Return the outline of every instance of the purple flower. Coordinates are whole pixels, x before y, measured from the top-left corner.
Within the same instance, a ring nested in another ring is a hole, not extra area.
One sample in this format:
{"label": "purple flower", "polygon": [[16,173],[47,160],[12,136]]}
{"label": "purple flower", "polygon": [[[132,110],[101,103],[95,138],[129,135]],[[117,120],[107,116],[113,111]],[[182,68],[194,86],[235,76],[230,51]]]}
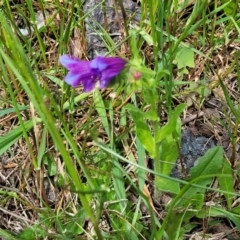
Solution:
{"label": "purple flower", "polygon": [[97,81],[99,81],[101,89],[106,88],[112,79],[120,73],[124,69],[126,62],[124,59],[117,57],[103,57],[99,56],[94,59],[90,61],[82,61],[75,57],[72,57],[68,55],[62,55],[59,60],[62,65],[70,71],[65,78],[66,83],[73,87],[77,87],[82,84],[85,92],[89,92],[94,88]]}

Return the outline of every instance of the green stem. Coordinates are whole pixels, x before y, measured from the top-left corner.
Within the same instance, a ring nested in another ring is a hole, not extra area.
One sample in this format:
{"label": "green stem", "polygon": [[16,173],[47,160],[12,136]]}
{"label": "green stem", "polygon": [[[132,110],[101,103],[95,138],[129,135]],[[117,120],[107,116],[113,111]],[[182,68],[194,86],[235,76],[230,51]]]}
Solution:
{"label": "green stem", "polygon": [[[159,173],[163,172],[161,170],[160,151],[160,144],[157,140],[158,133],[160,129],[159,123],[159,119],[158,119],[153,122],[154,137],[155,147],[154,165],[154,168],[155,172]],[[155,175],[155,182],[154,187],[155,185],[154,194],[154,199],[159,200],[161,192],[160,192],[158,188],[160,179],[160,176]],[[155,112],[158,113],[158,109],[156,105],[157,104],[153,102],[151,105],[152,105],[152,110],[153,108]]]}

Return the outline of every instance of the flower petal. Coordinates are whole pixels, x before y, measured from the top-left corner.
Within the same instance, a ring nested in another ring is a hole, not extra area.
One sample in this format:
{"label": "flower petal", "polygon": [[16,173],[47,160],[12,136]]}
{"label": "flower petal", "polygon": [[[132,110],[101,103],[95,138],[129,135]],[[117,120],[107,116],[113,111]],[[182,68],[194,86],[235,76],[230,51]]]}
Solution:
{"label": "flower petal", "polygon": [[74,57],[67,55],[62,55],[59,59],[60,63],[66,68],[70,71],[74,71],[83,72],[89,72],[91,71],[90,66],[90,62],[88,61],[82,61],[75,57]]}
{"label": "flower petal", "polygon": [[65,82],[72,86],[73,87],[77,87],[82,84],[83,84],[84,88],[84,92],[85,90],[86,89],[91,89],[86,91],[88,91],[92,90],[94,87],[98,76],[95,75],[90,72],[84,73],[74,71],[70,71],[65,78]]}
{"label": "flower petal", "polygon": [[91,91],[95,86],[96,81],[99,80],[100,84],[100,88],[106,88],[113,77],[117,75],[124,69],[126,62],[124,59],[117,57],[100,57],[102,56],[97,57],[91,61],[82,61],[75,57],[72,57],[68,55],[62,55],[59,60],[62,65],[70,71],[65,78],[66,83],[67,83],[73,87],[77,87],[82,84],[85,92]]}
{"label": "flower petal", "polygon": [[99,56],[95,58],[95,59],[91,61],[90,68],[96,69],[101,72],[102,71],[113,66],[118,67],[119,69],[119,73],[123,69],[126,63],[127,62],[123,59],[118,57],[105,57]]}
{"label": "flower petal", "polygon": [[82,82],[84,90],[84,92],[89,92],[95,88],[96,81],[92,79],[90,79],[87,81]]}
{"label": "flower petal", "polygon": [[101,77],[99,81],[100,81],[100,88],[106,88],[112,79],[117,76],[121,72],[124,67],[125,66],[119,66],[113,65],[110,69],[110,67],[103,71],[102,70],[102,74]]}
{"label": "flower petal", "polygon": [[111,80],[113,78],[119,74],[124,68],[126,64],[126,62],[124,59],[116,57],[104,57],[98,56],[100,57],[96,57],[92,62],[91,60],[90,68],[97,73],[101,75],[100,80],[99,78],[100,84],[100,88],[102,89],[107,87]]}
{"label": "flower petal", "polygon": [[67,55],[62,55],[59,59],[59,61],[61,64],[62,65],[69,70],[72,70],[76,68],[80,65],[82,65],[83,62],[85,62],[85,61],[81,61],[77,58]]}
{"label": "flower petal", "polygon": [[112,79],[119,74],[119,71],[115,71],[114,73],[113,69],[108,69],[104,71],[103,71],[100,79],[99,80],[100,84],[100,88],[103,89],[107,87]]}
{"label": "flower petal", "polygon": [[99,86],[100,84],[100,89],[102,89],[107,88],[107,87],[112,79],[107,78],[103,79],[105,78],[102,78],[98,81],[100,82]]}
{"label": "flower petal", "polygon": [[65,82],[73,87],[78,87],[82,82],[82,76],[81,74],[77,74],[73,72],[70,71],[67,75],[64,80],[65,80]]}

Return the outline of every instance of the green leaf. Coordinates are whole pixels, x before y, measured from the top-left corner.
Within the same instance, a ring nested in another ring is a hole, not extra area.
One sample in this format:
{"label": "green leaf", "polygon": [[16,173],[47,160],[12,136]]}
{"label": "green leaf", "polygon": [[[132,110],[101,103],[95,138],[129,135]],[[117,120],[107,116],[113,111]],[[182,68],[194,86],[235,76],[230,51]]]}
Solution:
{"label": "green leaf", "polygon": [[[191,182],[192,183],[205,187],[210,184],[213,176],[211,175],[218,175],[221,171],[221,166],[223,158],[223,151],[221,147],[214,147],[206,152],[204,156],[198,159],[198,164],[190,170],[191,177],[189,178],[190,183],[189,185],[185,185],[178,195],[174,198],[169,206],[169,211],[167,215],[174,223],[174,219],[172,219],[172,211],[175,211],[176,209],[183,210],[189,207],[194,210],[201,211],[201,207],[203,203],[204,196],[204,192],[205,192],[204,188],[199,188],[195,186],[191,186]],[[182,213],[180,210],[179,215],[185,215],[187,219],[191,218],[192,214],[190,211]],[[175,235],[169,239],[175,239]],[[197,214],[196,211],[193,216]],[[176,228],[180,228],[177,225]]]}
{"label": "green leaf", "polygon": [[40,169],[41,167],[41,163],[45,152],[46,146],[47,133],[47,129],[46,126],[44,126],[40,142],[40,145],[38,150],[37,161],[37,168]]}
{"label": "green leaf", "polygon": [[160,152],[161,168],[161,173],[167,175],[169,175],[174,166],[179,154],[176,142],[171,135],[162,141],[160,148]]}
{"label": "green leaf", "polygon": [[[92,95],[91,91],[90,93],[81,93],[81,94],[76,96],[73,101],[74,103],[75,104],[76,104],[88,97],[91,93]],[[70,108],[70,100],[69,100],[63,104],[63,109],[66,110]]]}
{"label": "green leaf", "polygon": [[163,178],[159,178],[157,182],[157,188],[162,191],[170,193],[177,194],[180,192],[180,187],[178,182]]}
{"label": "green leaf", "polygon": [[53,176],[57,174],[57,166],[55,161],[51,155],[48,152],[44,154],[43,158],[43,162],[46,166],[47,165],[48,174],[49,176]]}
{"label": "green leaf", "polygon": [[[146,156],[145,150],[143,146],[139,140],[137,137],[136,142],[138,158],[138,164],[144,167],[145,166],[145,162]],[[146,174],[144,170],[139,168],[137,171],[138,174],[139,188],[142,192],[145,182],[145,178]]]}
{"label": "green leaf", "polygon": [[105,105],[103,101],[102,97],[99,91],[97,90],[95,91],[94,92],[94,97],[95,109],[96,109],[98,113],[104,128],[109,138],[111,137],[110,132],[110,131],[107,115]]}
{"label": "green leaf", "polygon": [[167,235],[168,233],[169,240],[176,240],[181,239],[180,237],[180,233],[181,227],[186,211],[183,210],[183,212],[179,212],[175,210],[171,212],[171,216],[168,222],[166,229]]}
{"label": "green leaf", "polygon": [[[168,224],[166,230],[169,236],[169,239],[181,239],[182,234],[186,232],[185,228],[185,224],[184,223],[188,224],[191,222],[189,221],[192,217],[196,216],[197,212],[201,210],[204,202],[204,194],[196,194],[186,201],[185,202],[181,209],[177,208],[172,211],[171,212],[169,220],[169,223],[174,223],[172,224]],[[189,227],[188,225],[188,229],[191,229],[190,225]],[[179,231],[174,230],[179,228]],[[184,226],[183,228],[180,227]],[[173,226],[168,226],[171,225]]]}
{"label": "green leaf", "polygon": [[[53,82],[60,86],[62,89],[64,85],[64,81],[61,79],[60,79],[54,75],[46,74],[45,73],[45,77],[46,77],[52,81]],[[55,74],[54,72],[53,74]]]}
{"label": "green leaf", "polygon": [[128,104],[123,108],[129,111],[130,112],[135,112],[137,114],[142,115],[142,117],[143,117],[145,113],[141,110],[135,106],[131,104]]}
{"label": "green leaf", "polygon": [[197,212],[202,210],[203,205],[204,201],[204,194],[200,193],[198,193],[194,195],[187,201],[186,200],[183,207],[188,209],[185,215],[184,220],[185,222],[189,222],[189,219],[195,216],[196,216]]}
{"label": "green leaf", "polygon": [[[223,159],[223,151],[221,147],[215,147],[211,149],[210,149],[206,152],[204,156],[198,159],[198,164],[191,169],[190,172],[191,178],[190,176],[189,182],[194,182],[195,184],[207,187],[207,185],[211,183],[212,177],[212,175],[216,175],[221,173],[221,167]],[[186,200],[187,202],[191,197],[197,193],[202,193],[206,191],[202,188],[192,187],[190,185],[186,185],[181,191],[181,199],[178,201],[177,206],[182,206]]]}
{"label": "green leaf", "polygon": [[178,147],[177,146],[177,142],[180,146],[181,125],[181,122],[179,118],[178,118],[176,122],[176,125],[174,130],[176,134],[176,136],[172,134],[168,135],[161,143],[160,148],[161,170],[161,173],[167,175],[169,175],[174,166],[177,159],[179,155]]}
{"label": "green leaf", "polygon": [[[145,112],[144,112],[140,109],[131,104],[128,104],[123,108],[129,111],[134,112],[137,114],[141,115],[141,119],[142,118],[149,120],[153,120],[154,121],[159,120],[159,118],[156,113],[156,112],[151,109],[149,111]],[[153,94],[154,93],[150,94],[153,95]]]}
{"label": "green leaf", "polygon": [[140,110],[134,106],[130,104],[129,103],[126,107],[130,114],[133,119],[136,126],[136,133],[139,140],[142,144],[144,148],[148,151],[150,156],[153,158],[154,158],[155,154],[155,142],[150,130],[148,126],[143,117],[144,113]]}
{"label": "green leaf", "polygon": [[186,47],[182,47],[178,53],[176,55],[175,61],[176,61],[178,69],[186,69],[186,67],[190,67],[193,68],[195,67],[194,60],[194,54],[193,50],[190,50],[192,49]]}
{"label": "green leaf", "polygon": [[155,143],[152,135],[150,130],[148,126],[141,117],[142,116],[136,115],[138,114],[133,114],[133,112],[130,112],[130,114],[132,117],[136,125],[136,133],[138,138],[141,142],[144,147],[149,153],[149,154],[153,159],[155,155]]}
{"label": "green leaf", "polygon": [[18,237],[16,238],[9,233],[9,229],[8,231],[6,231],[2,229],[0,229],[0,236],[5,238],[2,239],[14,240],[18,240],[19,238]]}
{"label": "green leaf", "polygon": [[83,208],[79,209],[77,209],[77,212],[75,216],[66,220],[67,222],[66,226],[64,226],[66,234],[66,235],[70,237],[79,235],[83,233],[84,231],[82,226],[84,225],[84,221],[86,221],[87,215]]}
{"label": "green leaf", "polygon": [[223,8],[226,15],[232,17],[235,15],[238,8],[238,4],[236,0],[221,0],[222,3],[227,5]]}
{"label": "green leaf", "polygon": [[[229,192],[234,192],[234,183],[233,172],[231,167],[226,159],[223,159],[222,169],[222,173],[221,175],[217,177],[219,184],[221,190]],[[227,202],[228,208],[229,209],[231,209],[233,200],[233,196],[227,193],[224,193],[225,198]]]}
{"label": "green leaf", "polygon": [[196,213],[196,217],[204,219],[207,217],[224,217],[225,215],[221,212],[217,209],[219,208],[215,208],[212,206],[208,207],[203,208],[201,211],[200,211]]}
{"label": "green leaf", "polygon": [[129,33],[131,37],[131,43],[130,41],[131,47],[131,52],[133,56],[134,61],[136,65],[141,65],[142,59],[139,54],[139,50],[137,46],[137,41],[136,34],[137,36],[137,31],[133,29],[132,28],[129,32]]}
{"label": "green leaf", "polygon": [[156,139],[157,143],[161,141],[171,134],[176,128],[177,122],[178,119],[180,115],[184,109],[187,105],[188,104],[179,104],[175,109],[170,115],[169,120],[167,124],[161,128],[156,137]]}
{"label": "green leaf", "polygon": [[[23,130],[21,126],[19,126],[9,132],[8,134],[0,138],[0,156],[10,148],[23,134]],[[24,123],[26,131],[28,131],[33,127],[33,123],[32,120],[30,120]]]}
{"label": "green leaf", "polygon": [[43,229],[40,225],[37,224],[29,227],[28,227],[21,232],[18,236],[18,238],[24,240],[35,239],[39,239],[44,238],[48,235],[47,231]]}
{"label": "green leaf", "polygon": [[[159,96],[158,95],[157,89],[153,87],[150,88],[145,88],[143,91],[144,99],[146,102],[147,103],[151,105],[152,106],[156,104],[156,102],[160,101],[158,100]],[[157,115],[156,112],[155,115]]]}
{"label": "green leaf", "polygon": [[[173,168],[175,164],[179,154],[177,146],[176,140],[178,140],[173,137],[173,134],[170,134],[161,142],[160,149],[161,173],[168,176]],[[180,190],[180,187],[178,182],[169,180],[165,178],[159,178],[157,182],[156,182],[158,189],[159,189],[165,192],[169,192],[173,193],[178,194]],[[178,120],[176,124],[175,130],[178,136],[180,136],[181,128],[181,123],[179,117]]]}
{"label": "green leaf", "polygon": [[231,209],[231,213],[232,212],[236,214],[240,215],[240,206],[238,206],[236,207]]}
{"label": "green leaf", "polygon": [[212,208],[220,212],[221,213],[226,217],[232,221],[236,226],[238,230],[239,232],[240,230],[240,226],[239,215],[235,214],[223,209],[223,208],[218,207],[214,207]]}
{"label": "green leaf", "polygon": [[[198,161],[197,165],[192,168],[191,168],[190,172],[191,178],[190,176],[190,181],[197,178],[209,175],[218,174],[221,172],[221,166],[223,159],[223,151],[221,147],[215,147],[208,150],[203,157],[199,158]],[[202,181],[203,182],[207,180],[202,179],[204,180],[200,180],[197,184]]]}
{"label": "green leaf", "polygon": [[[0,110],[0,118],[8,114],[16,112],[15,108],[10,108],[6,109]],[[25,110],[29,108],[29,106],[18,106],[19,111]]]}
{"label": "green leaf", "polygon": [[140,34],[146,42],[147,42],[149,46],[152,46],[153,45],[153,41],[152,36],[148,34],[148,32],[143,29],[139,32]]}

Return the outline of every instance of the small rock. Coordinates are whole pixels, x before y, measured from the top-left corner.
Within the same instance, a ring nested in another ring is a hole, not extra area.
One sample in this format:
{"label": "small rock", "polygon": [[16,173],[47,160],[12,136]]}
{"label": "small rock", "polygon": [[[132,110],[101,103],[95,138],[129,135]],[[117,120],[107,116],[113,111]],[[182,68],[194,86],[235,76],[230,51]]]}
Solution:
{"label": "small rock", "polygon": [[[213,139],[211,138],[207,138],[203,136],[197,136],[192,133],[189,129],[184,129],[182,132],[181,144],[181,148],[180,149],[183,161],[185,165],[186,171],[188,174],[191,168],[197,164],[197,160],[204,155],[206,151],[214,147],[215,143]],[[173,169],[171,175],[173,177],[180,178],[184,178],[184,174],[180,163],[180,160],[178,159],[176,164]]]}

